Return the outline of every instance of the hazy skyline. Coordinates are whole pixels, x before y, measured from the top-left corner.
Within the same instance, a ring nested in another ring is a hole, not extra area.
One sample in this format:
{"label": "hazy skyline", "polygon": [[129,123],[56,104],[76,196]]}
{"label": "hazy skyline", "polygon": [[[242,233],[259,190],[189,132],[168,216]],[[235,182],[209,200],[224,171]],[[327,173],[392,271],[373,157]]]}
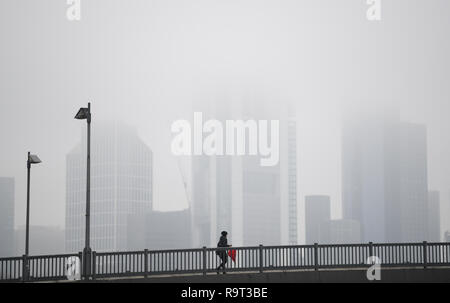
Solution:
{"label": "hazy skyline", "polygon": [[0,162],[0,177],[15,177],[15,227],[24,225],[26,198],[26,155],[28,151],[39,155],[43,162],[33,167],[31,173],[31,225],[65,226],[65,155],[79,143],[86,128],[85,122],[72,119],[78,109],[91,101],[93,116],[92,128],[95,133],[96,122],[118,118],[136,127],[141,137],[154,153],[154,204],[157,210],[185,209],[187,203],[181,176],[177,164],[178,158],[170,153],[170,143],[173,137],[169,126],[177,119],[193,119],[192,105],[197,99],[214,100],[225,93],[245,101],[256,93],[270,100],[297,104],[298,202],[300,244],[304,239],[304,195],[330,195],[332,219],[341,218],[341,118],[357,108],[376,111],[386,107],[398,110],[403,121],[425,124],[427,128],[429,189],[441,191],[441,231],[450,230],[450,87],[446,83],[450,76],[450,2],[443,0],[411,0],[383,1],[382,21],[370,22],[366,20],[367,1],[354,0],[262,1],[163,0],[126,2],[115,0],[82,1],[82,20],[71,22],[66,19],[66,1],[3,0],[0,4],[0,36],[2,40],[0,51],[0,139],[2,143]]}

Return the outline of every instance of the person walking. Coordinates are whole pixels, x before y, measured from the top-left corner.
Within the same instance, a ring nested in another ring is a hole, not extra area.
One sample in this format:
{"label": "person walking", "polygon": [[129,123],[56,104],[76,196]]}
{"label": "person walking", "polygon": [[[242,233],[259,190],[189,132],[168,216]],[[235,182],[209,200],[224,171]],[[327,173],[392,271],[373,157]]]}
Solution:
{"label": "person walking", "polygon": [[[220,269],[223,269],[223,274],[225,274],[225,268],[227,261],[228,257],[227,252],[225,249],[219,249],[221,250],[217,250],[216,253],[220,258],[221,260],[221,264],[218,266],[217,271],[218,275]],[[218,248],[230,247],[233,245],[228,245],[227,237],[227,233],[226,231],[222,231],[221,234],[221,236],[217,245]]]}

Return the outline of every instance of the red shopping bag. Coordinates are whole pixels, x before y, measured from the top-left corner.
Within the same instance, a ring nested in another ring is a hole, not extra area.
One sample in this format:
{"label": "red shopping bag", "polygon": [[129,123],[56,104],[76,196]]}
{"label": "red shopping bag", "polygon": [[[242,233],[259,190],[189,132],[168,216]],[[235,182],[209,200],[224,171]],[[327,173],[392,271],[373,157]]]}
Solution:
{"label": "red shopping bag", "polygon": [[235,262],[236,256],[236,250],[228,250],[228,256],[230,256],[233,262]]}

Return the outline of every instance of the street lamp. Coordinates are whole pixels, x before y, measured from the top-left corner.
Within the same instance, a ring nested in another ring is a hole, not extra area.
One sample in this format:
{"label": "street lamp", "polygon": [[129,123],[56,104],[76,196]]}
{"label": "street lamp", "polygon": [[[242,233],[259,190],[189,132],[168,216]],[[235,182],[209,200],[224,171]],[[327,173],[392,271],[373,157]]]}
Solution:
{"label": "street lamp", "polygon": [[[27,199],[26,220],[26,233],[25,254],[28,259],[29,251],[29,227],[30,207],[30,176],[31,164],[36,164],[41,163],[41,161],[37,155],[31,155],[29,151],[28,153],[27,162]],[[29,264],[27,261],[26,268],[26,272],[28,278],[29,270]]]}
{"label": "street lamp", "polygon": [[88,103],[88,108],[80,108],[76,115],[75,114],[75,119],[83,120],[86,119],[87,121],[87,165],[86,188],[86,216],[85,239],[85,247],[83,251],[84,259],[84,274],[87,279],[90,275],[90,259],[91,255],[90,240],[90,132],[91,118],[90,103]]}

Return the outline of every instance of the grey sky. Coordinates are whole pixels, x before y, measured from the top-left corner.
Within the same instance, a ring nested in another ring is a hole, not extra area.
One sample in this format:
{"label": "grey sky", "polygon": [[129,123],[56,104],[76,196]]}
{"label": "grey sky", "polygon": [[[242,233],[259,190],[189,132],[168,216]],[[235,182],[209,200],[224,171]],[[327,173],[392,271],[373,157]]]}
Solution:
{"label": "grey sky", "polygon": [[332,217],[340,217],[340,120],[342,114],[356,107],[375,107],[387,105],[399,109],[403,120],[428,124],[429,188],[441,191],[443,228],[450,229],[450,139],[449,135],[450,87],[447,82],[450,77],[450,3],[446,0],[382,0],[382,19],[379,23],[366,21],[367,2],[363,0],[269,0],[151,0],[82,0],[81,22],[69,22],[66,18],[67,1],[37,0],[1,0],[0,5],[0,139],[1,144],[0,175],[16,178],[16,225],[23,225],[25,217],[26,155],[28,150],[38,154],[44,162],[32,169],[32,224],[64,226],[65,192],[65,155],[80,139],[86,124],[72,119],[78,108],[91,100],[94,120],[119,118],[137,127],[141,136],[154,152],[155,204],[158,209],[173,209],[185,207],[186,201],[176,158],[170,154],[170,125],[174,119],[192,119],[191,104],[197,98],[215,98],[219,87],[222,91],[235,86],[254,89],[262,88],[274,97],[274,101],[296,101],[299,121],[299,210],[303,211],[303,196],[309,194],[329,194],[332,200]]}

